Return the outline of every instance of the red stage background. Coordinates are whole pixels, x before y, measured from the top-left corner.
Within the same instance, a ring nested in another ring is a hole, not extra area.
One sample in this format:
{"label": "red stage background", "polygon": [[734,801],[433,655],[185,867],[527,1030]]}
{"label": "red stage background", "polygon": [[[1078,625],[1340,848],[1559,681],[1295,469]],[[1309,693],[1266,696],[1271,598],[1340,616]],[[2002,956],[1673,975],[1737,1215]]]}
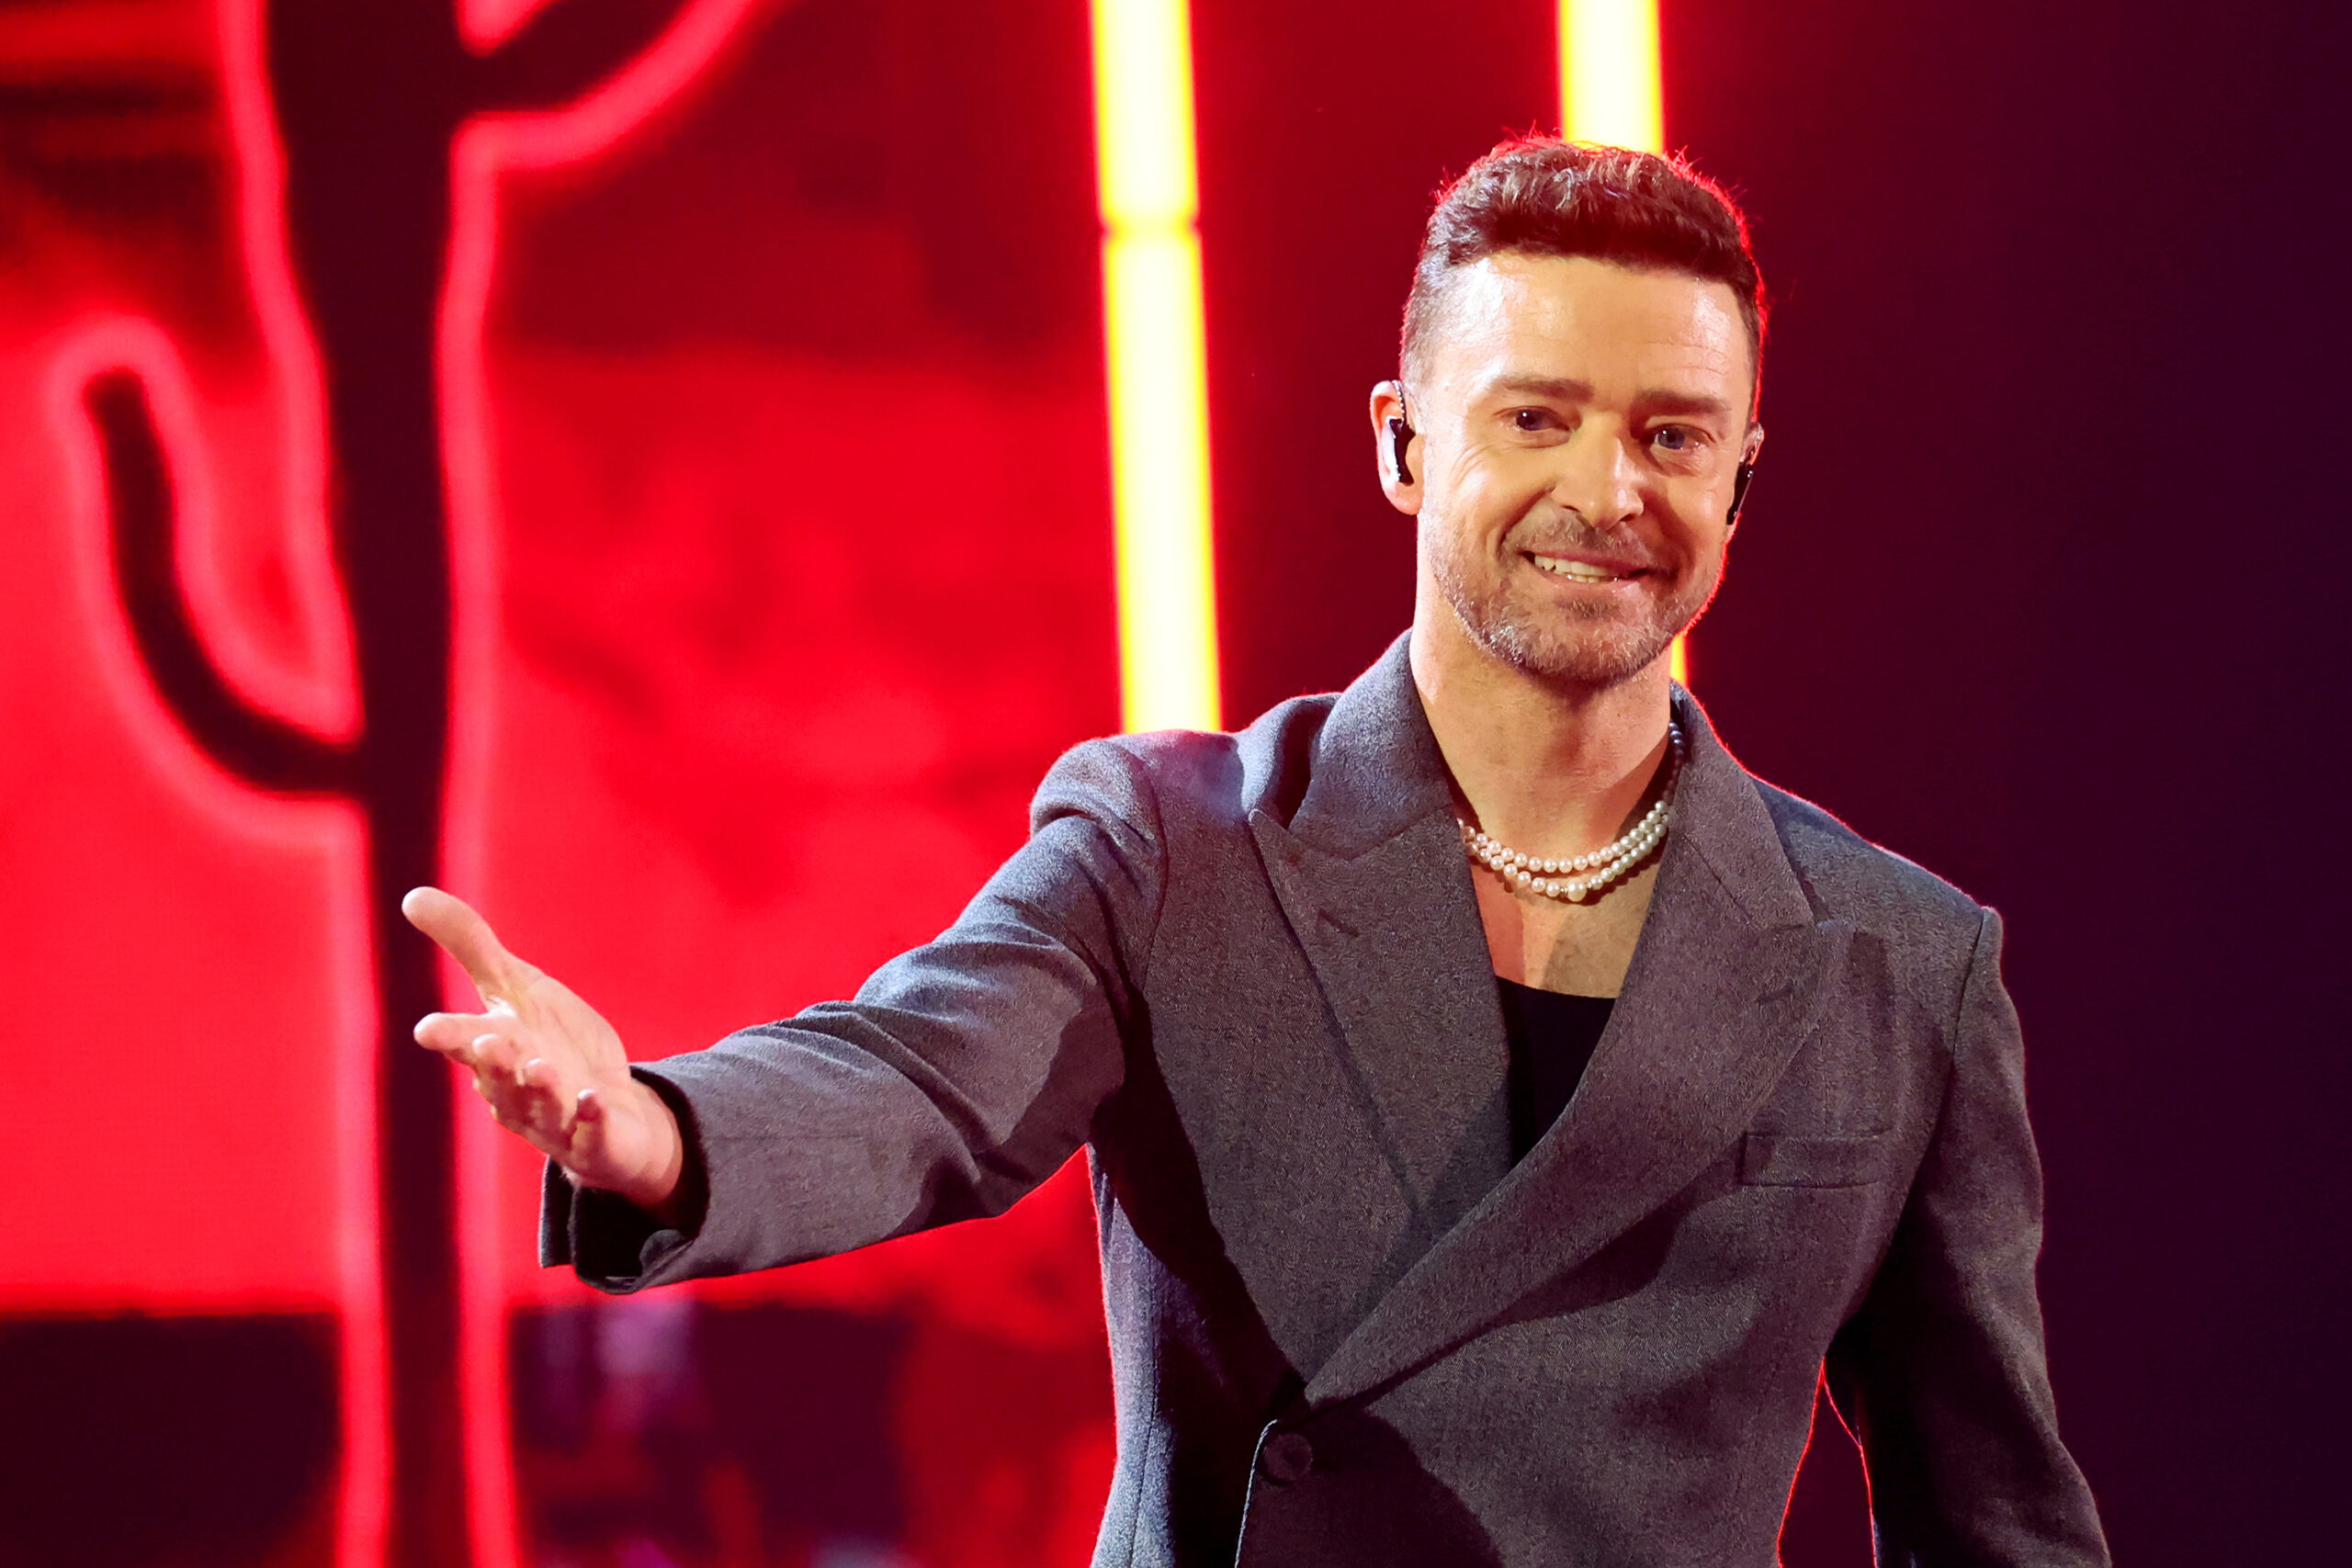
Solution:
{"label": "red stage background", "polygon": [[[369,735],[402,735],[401,659],[450,660],[442,874],[656,1056],[851,988],[882,957],[938,930],[1021,835],[1026,795],[1057,751],[1118,724],[1085,11],[1071,0],[485,0],[447,22],[481,81],[381,44],[431,6],[217,0],[0,0],[0,1564],[359,1564],[405,1528],[383,1408],[473,1414],[462,1547],[491,1564],[1071,1565],[1087,1560],[1112,1451],[1091,1213],[1072,1170],[1005,1217],[787,1273],[614,1304],[531,1264],[537,1169],[467,1115],[447,1156],[373,1120],[384,956],[371,945]],[[2302,163],[2344,141],[2342,18],[2310,6],[1666,2],[1668,138],[1747,193],[1780,310],[1764,405],[1773,436],[1724,604],[1696,639],[1695,684],[1747,761],[2005,908],[2052,1188],[2047,1294],[2061,1405],[2123,1555],[2147,1564],[2323,1559],[2346,1270],[2334,1133],[2350,1041],[2333,998],[2335,679],[2345,666],[2335,454],[2345,334],[2340,175]],[[1360,399],[1385,372],[1418,222],[1439,174],[1555,111],[1547,4],[1194,5],[1226,712],[1348,680],[1405,621],[1410,539],[1373,487]],[[88,394],[109,385],[144,397],[178,520],[163,557],[219,690],[156,678],[155,604],[108,529],[137,424]],[[465,1313],[413,1331],[373,1304],[404,1266],[378,1170],[422,1149],[427,1198],[454,1165]],[[1808,1461],[1786,1556],[1814,1568],[1867,1561],[1857,1472],[1833,1419]],[[356,615],[336,582],[336,527],[362,575],[444,605],[447,639],[396,604]],[[246,752],[202,743],[222,710],[282,719],[288,773]],[[337,417],[410,440],[390,453],[338,447]],[[403,1358],[455,1334],[435,1390]]]}

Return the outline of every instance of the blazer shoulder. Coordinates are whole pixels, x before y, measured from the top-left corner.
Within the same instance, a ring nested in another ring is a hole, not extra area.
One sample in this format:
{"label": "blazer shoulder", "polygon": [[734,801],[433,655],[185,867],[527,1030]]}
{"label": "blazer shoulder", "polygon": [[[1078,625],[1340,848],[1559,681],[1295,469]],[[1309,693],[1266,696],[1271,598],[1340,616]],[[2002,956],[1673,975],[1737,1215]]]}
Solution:
{"label": "blazer shoulder", "polygon": [[1130,820],[1153,823],[1170,832],[1207,826],[1246,829],[1250,813],[1263,809],[1286,822],[1305,792],[1312,769],[1315,747],[1335,696],[1322,694],[1286,700],[1238,732],[1170,730],[1127,734],[1086,741],[1065,753],[1049,772],[1032,806],[1032,831],[1056,817],[1075,812],[1099,816],[1105,807]]}
{"label": "blazer shoulder", "polygon": [[1867,839],[1818,805],[1758,779],[1757,784],[1791,863],[1820,916],[1848,920],[1858,931],[1875,935],[1896,948],[1955,957],[1964,964],[1974,950],[1988,909],[1960,888],[1906,858]]}

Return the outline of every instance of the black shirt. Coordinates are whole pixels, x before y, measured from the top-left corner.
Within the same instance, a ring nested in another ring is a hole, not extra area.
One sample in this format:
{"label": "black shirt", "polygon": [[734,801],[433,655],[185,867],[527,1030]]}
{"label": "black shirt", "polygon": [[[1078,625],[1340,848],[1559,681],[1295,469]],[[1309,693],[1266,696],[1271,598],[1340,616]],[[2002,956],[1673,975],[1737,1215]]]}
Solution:
{"label": "black shirt", "polygon": [[1523,1157],[1565,1109],[1578,1084],[1613,1009],[1614,998],[1563,994],[1529,987],[1497,976],[1509,1047],[1508,1094],[1513,1164]]}

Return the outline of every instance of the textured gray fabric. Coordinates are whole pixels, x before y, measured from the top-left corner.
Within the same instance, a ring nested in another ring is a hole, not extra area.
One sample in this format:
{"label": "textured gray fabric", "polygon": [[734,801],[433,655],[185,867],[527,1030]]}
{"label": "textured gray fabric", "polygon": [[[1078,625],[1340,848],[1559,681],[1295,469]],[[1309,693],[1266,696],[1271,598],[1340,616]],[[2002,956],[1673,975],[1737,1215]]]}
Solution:
{"label": "textured gray fabric", "polygon": [[1035,797],[1032,838],[938,941],[886,964],[857,996],[643,1069],[688,1114],[708,1198],[694,1234],[659,1231],[615,1200],[548,1182],[543,1251],[609,1291],[791,1263],[1005,1208],[1085,1145],[1100,1217],[1120,1443],[1097,1565],[1770,1564],[1825,1358],[1834,1394],[1866,1447],[1883,1564],[2092,1564],[2108,1561],[2091,1498],[2056,1434],[2034,1288],[2041,1187],[1993,912],[1738,768],[1686,693],[1675,698],[1691,749],[1651,909],[1622,997],[1568,1110],[1521,1164],[1509,1160],[1503,1023],[1443,770],[1399,644],[1346,694],[1288,702],[1239,735],[1159,734],[1089,743],[1061,760]]}

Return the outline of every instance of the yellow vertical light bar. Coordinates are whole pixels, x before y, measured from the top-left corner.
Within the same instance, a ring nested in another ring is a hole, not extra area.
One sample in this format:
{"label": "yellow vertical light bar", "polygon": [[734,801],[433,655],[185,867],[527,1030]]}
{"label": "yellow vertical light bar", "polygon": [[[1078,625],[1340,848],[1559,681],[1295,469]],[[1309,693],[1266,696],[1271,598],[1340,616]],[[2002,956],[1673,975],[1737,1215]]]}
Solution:
{"label": "yellow vertical light bar", "polygon": [[[1558,0],[1556,27],[1562,134],[1568,139],[1661,152],[1664,149],[1657,0]],[[1687,639],[1677,637],[1669,653],[1670,674],[1678,682],[1689,683]]]}
{"label": "yellow vertical light bar", "polygon": [[1217,728],[1220,719],[1212,545],[1203,310],[1187,0],[1091,0],[1098,199],[1102,224],[1103,280],[1123,720],[1125,729]]}
{"label": "yellow vertical light bar", "polygon": [[1563,133],[1569,139],[1657,152],[1663,150],[1657,0],[1559,0],[1557,30]]}

